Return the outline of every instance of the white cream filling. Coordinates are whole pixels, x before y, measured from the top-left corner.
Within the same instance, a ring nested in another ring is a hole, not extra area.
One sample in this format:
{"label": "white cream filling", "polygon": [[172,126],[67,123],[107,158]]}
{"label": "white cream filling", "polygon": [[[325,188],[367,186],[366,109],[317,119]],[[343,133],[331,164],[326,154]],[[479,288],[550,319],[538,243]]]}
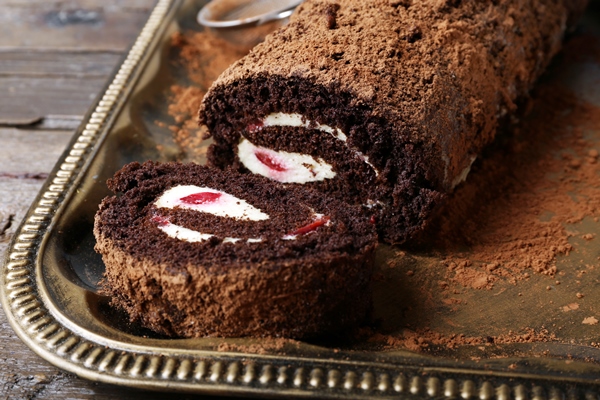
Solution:
{"label": "white cream filling", "polygon": [[[215,235],[203,233],[180,226],[167,221],[167,222],[158,225],[158,228],[169,236],[169,237],[188,242],[193,243],[205,241],[215,236]],[[230,237],[225,237],[222,243],[235,243],[240,241],[243,239]],[[246,241],[252,243],[262,242],[262,238],[251,238]]]}
{"label": "white cream filling", "polygon": [[331,134],[340,141],[347,142],[347,136],[338,128],[333,128],[327,125],[322,125],[318,123],[306,120],[305,120],[301,114],[293,113],[283,113],[279,112],[277,113],[273,113],[264,118],[262,122],[265,127],[272,126],[297,127],[303,127],[311,129],[316,129]]}
{"label": "white cream filling", "polygon": [[205,241],[209,239],[214,236],[211,234],[206,234],[202,233],[167,222],[158,225],[158,228],[164,232],[170,237],[184,241],[190,242],[192,243]]}
{"label": "white cream filling", "polygon": [[[206,187],[200,187],[193,185],[179,185],[165,191],[154,203],[157,208],[167,208],[172,209],[176,207],[201,212],[209,213],[214,215],[243,220],[258,221],[269,219],[268,215],[245,201],[225,192]],[[159,229],[164,232],[170,237],[193,243],[196,242],[206,241],[215,235],[199,232],[165,221],[158,224]],[[197,204],[192,204],[182,201],[183,198],[197,194],[203,194],[216,195],[218,196],[208,197],[205,202],[200,200]],[[223,239],[223,243],[235,243],[243,239],[237,238],[227,237]],[[262,238],[251,238],[246,241],[252,243],[262,242]]]}
{"label": "white cream filling", "polygon": [[[243,220],[258,221],[265,220],[270,217],[257,208],[251,205],[244,200],[236,197],[225,192],[205,187],[200,187],[192,185],[179,185],[165,191],[155,202],[155,206],[159,208],[175,208],[175,207],[213,214],[213,215]],[[181,199],[199,193],[208,193],[220,195],[217,200],[196,204],[185,203]]]}
{"label": "white cream filling", "polygon": [[[236,219],[256,221],[265,220],[270,216],[245,201],[222,191],[210,188],[191,185],[179,185],[165,191],[154,203],[157,208],[173,208],[178,207],[199,212],[204,212],[219,216],[223,216]],[[192,243],[201,242],[210,239],[216,235],[200,232],[171,223],[168,219],[158,216],[157,225],[160,230],[172,238]],[[199,195],[197,204],[190,204],[182,199],[192,195]],[[241,238],[224,237],[222,243],[236,243],[242,240]],[[319,221],[324,218],[324,214],[313,213],[313,222]],[[283,240],[295,240],[298,235],[290,234],[282,236]],[[263,238],[248,238],[246,243],[257,243],[262,242]],[[323,225],[328,226],[332,223],[328,219]],[[201,196],[208,193],[218,196]]]}
{"label": "white cream filling", "polygon": [[[243,137],[238,145],[238,156],[242,164],[252,172],[285,183],[304,183],[318,181],[335,177],[332,166],[320,158],[316,158],[300,153],[276,152],[267,148],[256,146]],[[344,142],[348,148],[347,137],[340,129],[305,119],[301,114],[276,112],[270,114],[261,121],[263,127],[279,126],[286,127],[302,127],[322,131],[330,134],[336,139]],[[286,167],[289,173],[284,173],[270,168],[259,160],[256,156],[251,154],[252,147],[268,154],[272,154],[273,158],[281,161],[280,165]],[[372,168],[377,177],[380,173],[363,153],[355,149],[350,148],[356,155],[360,159]]]}
{"label": "white cream filling", "polygon": [[[244,137],[242,137],[238,145],[238,156],[243,165],[255,174],[261,175],[280,182],[287,183],[304,183],[324,180],[333,178],[337,174],[333,171],[333,167],[322,159],[299,153],[293,153],[282,151],[276,151],[260,146],[256,146]],[[276,165],[276,169],[270,167],[264,161],[265,157],[270,161],[268,162]],[[263,162],[258,158],[263,156]]]}
{"label": "white cream filling", "polygon": [[[477,157],[478,156],[472,156],[470,161],[468,165],[455,177],[451,183],[451,190],[454,190],[456,186],[466,180],[469,173],[473,164]],[[447,155],[443,154],[442,158],[446,166],[444,173],[444,181],[448,180],[449,169],[450,163],[450,159]]]}
{"label": "white cream filling", "polygon": [[377,177],[379,176],[379,172],[374,166],[371,162],[370,164],[368,157],[363,154],[363,153],[356,151],[357,156],[367,164],[371,167]]}

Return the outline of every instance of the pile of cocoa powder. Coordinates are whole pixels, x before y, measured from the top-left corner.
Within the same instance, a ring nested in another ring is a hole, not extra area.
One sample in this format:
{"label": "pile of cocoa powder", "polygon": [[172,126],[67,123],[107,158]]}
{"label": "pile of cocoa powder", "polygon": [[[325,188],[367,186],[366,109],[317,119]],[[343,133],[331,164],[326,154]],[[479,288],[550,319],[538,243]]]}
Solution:
{"label": "pile of cocoa powder", "polygon": [[242,352],[256,354],[267,354],[280,353],[284,352],[286,347],[298,348],[300,346],[300,342],[291,339],[279,338],[264,338],[258,343],[243,343],[243,344],[223,342],[218,345],[217,351],[222,352]]}
{"label": "pile of cocoa powder", "polygon": [[170,90],[170,104],[167,111],[174,121],[169,127],[173,133],[175,142],[185,151],[192,160],[201,157],[206,151],[207,147],[203,143],[207,130],[205,126],[198,126],[197,115],[201,100],[212,83],[228,66],[248,53],[250,48],[244,45],[237,45],[221,38],[211,31],[207,30],[199,32],[175,33],[172,37],[171,46],[179,52],[177,62],[185,70],[189,79],[192,83],[188,85],[171,85]]}
{"label": "pile of cocoa powder", "polygon": [[[536,290],[543,291],[561,283],[563,272],[557,266],[558,259],[597,247],[596,230],[581,230],[578,224],[587,219],[597,222],[600,215],[600,100],[595,104],[580,93],[576,93],[568,82],[578,70],[577,65],[600,65],[600,46],[594,37],[579,35],[571,38],[548,72],[523,105],[520,120],[515,119],[500,133],[497,139],[474,164],[466,182],[457,188],[437,217],[430,224],[420,243],[412,248],[394,250],[394,256],[386,259],[376,278],[385,281],[387,270],[401,268],[403,277],[409,280],[420,274],[420,282],[435,281],[437,290],[422,288],[424,299],[430,298],[456,310],[468,303],[459,296],[471,291],[488,292],[490,297],[501,294],[504,289],[494,292],[499,286],[513,285],[517,287],[535,276],[544,277]],[[180,50],[180,61],[188,72],[193,85],[187,87],[174,85],[171,89],[172,101],[169,112],[176,122],[171,126],[177,142],[186,151],[202,153],[207,147],[202,145],[204,129],[196,127],[196,114],[200,101],[213,80],[229,65],[248,51],[221,40],[205,32],[175,35],[172,44]],[[431,318],[419,323],[407,322],[403,328],[383,329],[377,326],[362,329],[358,338],[381,348],[425,351],[434,346],[452,349],[462,345],[538,342],[562,340],[554,331],[543,326],[518,326],[493,335],[440,332],[430,326]],[[431,268],[411,268],[421,256],[433,261]],[[554,307],[565,312],[579,309],[578,302]],[[592,315],[583,320],[584,324],[598,323],[598,319]],[[451,324],[461,325],[450,315],[443,315]],[[437,304],[424,311],[438,312]],[[592,272],[595,265],[586,265],[583,269]]]}

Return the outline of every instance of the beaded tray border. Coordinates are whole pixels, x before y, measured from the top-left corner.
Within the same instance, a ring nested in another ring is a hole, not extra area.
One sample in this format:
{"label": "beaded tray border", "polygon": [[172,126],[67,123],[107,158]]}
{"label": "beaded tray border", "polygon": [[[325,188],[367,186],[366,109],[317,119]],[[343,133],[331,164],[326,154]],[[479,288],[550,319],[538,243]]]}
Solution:
{"label": "beaded tray border", "polygon": [[490,400],[558,399],[573,398],[597,399],[600,395],[598,387],[588,381],[565,377],[500,373],[461,367],[452,368],[427,365],[414,366],[407,363],[375,362],[245,354],[169,349],[120,343],[118,348],[110,348],[83,329],[72,329],[66,326],[52,313],[48,296],[40,280],[41,266],[39,251],[45,238],[52,229],[53,218],[76,180],[85,172],[86,162],[105,134],[110,118],[118,108],[130,82],[143,66],[143,59],[163,25],[182,2],[178,0],[159,0],[142,31],[109,85],[78,131],[33,204],[13,239],[1,271],[0,296],[9,321],[17,334],[36,353],[58,367],[88,379],[134,387],[204,393],[263,395],[284,397],[359,398],[409,397],[416,398],[454,398]]}

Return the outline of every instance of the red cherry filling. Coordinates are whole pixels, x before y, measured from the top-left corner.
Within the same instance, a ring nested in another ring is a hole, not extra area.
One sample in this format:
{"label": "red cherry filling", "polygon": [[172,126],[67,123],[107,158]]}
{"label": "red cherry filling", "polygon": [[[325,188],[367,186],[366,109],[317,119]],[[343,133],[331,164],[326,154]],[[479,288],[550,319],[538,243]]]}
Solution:
{"label": "red cherry filling", "polygon": [[248,124],[247,129],[248,132],[252,133],[256,132],[260,130],[264,127],[264,123],[263,122],[259,120],[256,120]]}
{"label": "red cherry filling", "polygon": [[311,232],[328,223],[330,219],[329,217],[325,216],[324,216],[307,225],[300,228],[290,234],[296,236],[300,235],[304,235]]}
{"label": "red cherry filling", "polygon": [[282,165],[276,160],[268,154],[264,152],[257,151],[255,154],[258,160],[266,166],[271,169],[275,171],[282,172],[287,170],[287,168],[283,165]]}
{"label": "red cherry filling", "polygon": [[156,223],[159,226],[165,226],[169,224],[169,221],[165,218],[161,216],[155,215],[151,217],[151,221]]}
{"label": "red cherry filling", "polygon": [[195,193],[184,197],[179,200],[183,203],[195,205],[202,204],[207,204],[212,203],[216,201],[221,197],[221,193],[205,192],[198,192],[200,193]]}

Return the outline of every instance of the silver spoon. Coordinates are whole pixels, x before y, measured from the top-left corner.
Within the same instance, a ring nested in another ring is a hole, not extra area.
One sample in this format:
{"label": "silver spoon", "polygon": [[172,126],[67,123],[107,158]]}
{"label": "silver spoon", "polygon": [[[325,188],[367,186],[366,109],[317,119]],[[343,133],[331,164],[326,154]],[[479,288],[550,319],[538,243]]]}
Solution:
{"label": "silver spoon", "polygon": [[213,0],[201,9],[197,17],[198,22],[202,25],[211,28],[226,28],[237,27],[245,25],[260,25],[272,21],[284,19],[290,16],[294,9],[304,0]]}

